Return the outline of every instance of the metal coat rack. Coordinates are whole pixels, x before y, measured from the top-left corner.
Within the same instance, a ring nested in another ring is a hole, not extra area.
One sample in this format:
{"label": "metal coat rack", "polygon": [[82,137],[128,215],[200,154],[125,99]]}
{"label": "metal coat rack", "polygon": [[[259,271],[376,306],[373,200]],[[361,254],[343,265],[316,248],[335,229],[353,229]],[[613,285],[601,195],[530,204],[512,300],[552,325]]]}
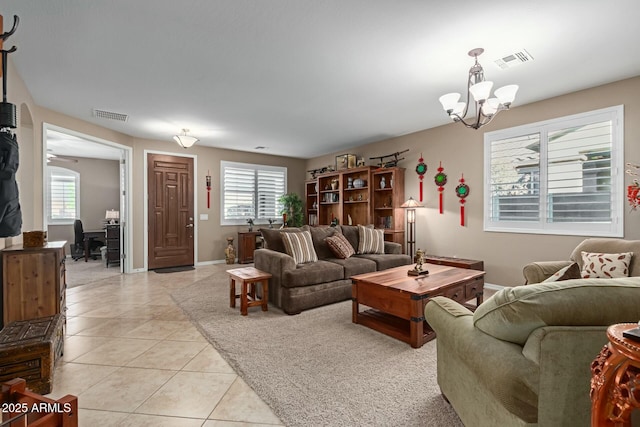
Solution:
{"label": "metal coat rack", "polygon": [[[0,131],[5,132],[10,132],[9,129],[15,129],[17,126],[17,120],[16,105],[7,102],[7,62],[8,54],[14,52],[18,49],[14,46],[7,50],[4,49],[0,50],[2,57],[2,68],[3,90],[3,100],[0,104]],[[0,35],[0,40],[3,44],[10,36],[14,34],[19,23],[19,17],[14,14],[14,22],[11,30]]]}

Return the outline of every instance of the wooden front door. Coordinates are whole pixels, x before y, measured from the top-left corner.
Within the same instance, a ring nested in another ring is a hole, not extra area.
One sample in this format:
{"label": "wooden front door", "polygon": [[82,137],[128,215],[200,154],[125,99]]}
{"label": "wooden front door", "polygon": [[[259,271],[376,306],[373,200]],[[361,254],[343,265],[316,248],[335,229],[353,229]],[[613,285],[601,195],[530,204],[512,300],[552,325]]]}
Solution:
{"label": "wooden front door", "polygon": [[148,243],[148,269],[194,265],[194,229],[193,158],[156,154],[148,154],[147,164],[148,172]]}

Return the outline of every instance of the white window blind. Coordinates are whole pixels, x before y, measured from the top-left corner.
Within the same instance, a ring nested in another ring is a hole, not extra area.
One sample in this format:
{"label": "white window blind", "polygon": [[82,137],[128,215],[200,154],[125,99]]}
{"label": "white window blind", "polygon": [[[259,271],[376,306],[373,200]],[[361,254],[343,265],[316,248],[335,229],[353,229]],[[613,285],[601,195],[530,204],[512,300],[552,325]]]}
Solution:
{"label": "white window blind", "polygon": [[48,219],[50,223],[70,223],[79,217],[79,181],[80,175],[75,171],[59,167],[51,166],[47,166],[49,183],[48,200]]}
{"label": "white window blind", "polygon": [[244,224],[250,217],[257,223],[267,223],[268,218],[277,219],[280,215],[281,205],[278,201],[279,197],[286,193],[286,184],[287,172],[286,168],[269,166],[228,162],[222,161],[221,166],[221,180],[222,184],[221,199],[221,225]]}
{"label": "white window blind", "polygon": [[582,114],[485,134],[485,230],[557,234],[586,235],[621,237],[623,233],[623,178],[620,172],[623,168],[623,144],[622,106]]}

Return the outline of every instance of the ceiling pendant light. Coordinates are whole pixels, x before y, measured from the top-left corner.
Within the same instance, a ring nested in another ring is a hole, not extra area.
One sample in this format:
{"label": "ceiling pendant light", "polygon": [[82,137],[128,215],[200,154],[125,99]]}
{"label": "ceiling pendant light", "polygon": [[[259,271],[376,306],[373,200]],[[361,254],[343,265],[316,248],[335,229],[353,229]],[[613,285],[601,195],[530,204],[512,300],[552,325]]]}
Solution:
{"label": "ceiling pendant light", "polygon": [[199,139],[193,136],[188,135],[189,129],[182,129],[183,133],[181,135],[177,135],[173,136],[173,138],[178,144],[184,148],[189,148],[199,141]]}
{"label": "ceiling pendant light", "polygon": [[[477,58],[485,51],[481,48],[477,48],[468,52],[468,55],[475,59],[475,64],[469,69],[468,87],[467,98],[466,102],[459,102],[461,95],[458,93],[449,93],[442,96],[439,99],[444,109],[451,118],[456,122],[460,122],[469,128],[477,129],[487,124],[501,111],[509,109],[515,98],[516,93],[518,89],[518,85],[509,85],[496,89],[494,93],[495,97],[490,97],[493,82],[489,81],[485,81],[483,68],[478,62]],[[465,118],[469,112],[469,107],[471,100],[473,96],[475,107],[475,120],[466,121]]]}

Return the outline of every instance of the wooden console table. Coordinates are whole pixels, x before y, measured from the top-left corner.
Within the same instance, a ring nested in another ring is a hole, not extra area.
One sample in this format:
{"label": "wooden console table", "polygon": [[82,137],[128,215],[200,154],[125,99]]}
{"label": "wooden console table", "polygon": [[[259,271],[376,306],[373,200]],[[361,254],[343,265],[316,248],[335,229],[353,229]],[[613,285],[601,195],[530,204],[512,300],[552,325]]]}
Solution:
{"label": "wooden console table", "polygon": [[484,266],[483,261],[479,260],[475,260],[452,257],[448,257],[432,255],[424,255],[424,262],[432,264],[452,266],[452,267],[472,269],[482,271],[484,270]]}
{"label": "wooden console table", "polygon": [[633,410],[640,407],[640,397],[637,392],[640,387],[640,341],[633,341],[622,336],[624,331],[638,327],[636,323],[624,323],[610,326],[607,330],[608,343],[593,362],[591,366],[592,377],[590,394],[592,403],[591,422],[592,427],[610,426],[631,427],[631,414]]}
{"label": "wooden console table", "polygon": [[241,264],[252,263],[254,260],[254,253],[255,249],[261,247],[261,231],[250,231],[248,232],[238,232],[238,263]]}

